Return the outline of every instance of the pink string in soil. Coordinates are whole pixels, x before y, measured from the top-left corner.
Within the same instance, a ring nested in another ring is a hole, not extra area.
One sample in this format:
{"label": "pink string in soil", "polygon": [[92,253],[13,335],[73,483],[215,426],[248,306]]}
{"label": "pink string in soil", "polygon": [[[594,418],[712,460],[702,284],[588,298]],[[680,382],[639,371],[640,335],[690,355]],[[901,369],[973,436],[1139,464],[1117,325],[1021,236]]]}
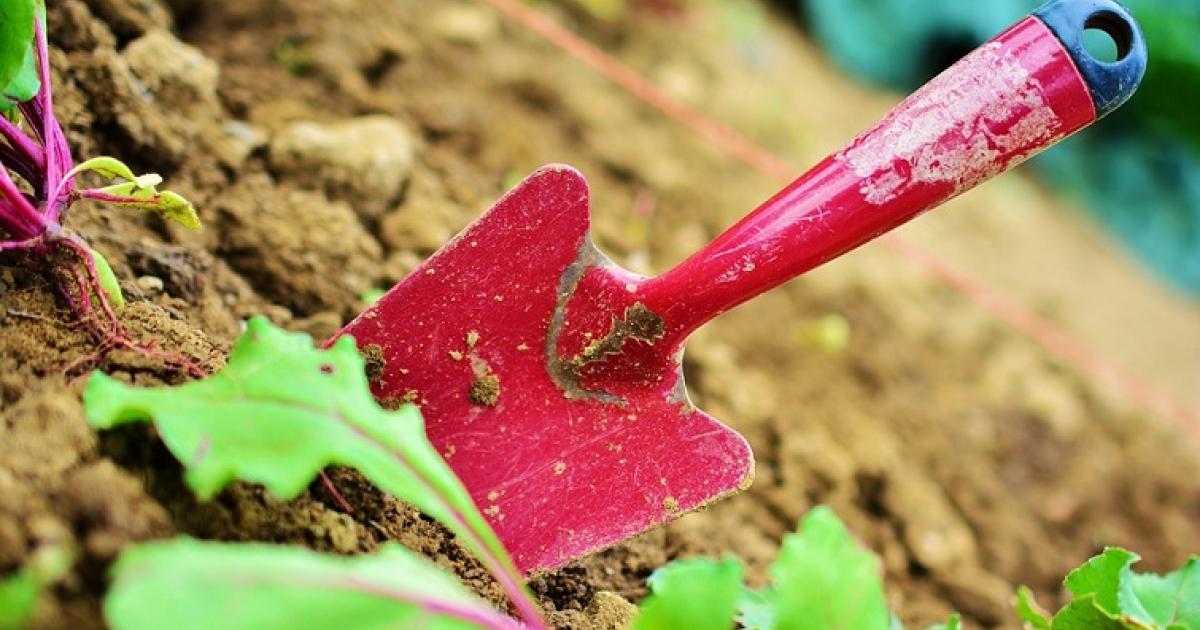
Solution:
{"label": "pink string in soil", "polygon": [[[61,126],[53,114],[47,43],[43,25],[37,21],[34,42],[40,87],[33,99],[17,104],[20,118],[32,133],[32,138],[18,124],[0,115],[0,229],[9,239],[0,241],[0,252],[24,251],[23,263],[52,275],[58,284],[61,295],[97,342],[95,351],[77,359],[66,367],[67,372],[96,363],[113,350],[126,349],[186,370],[196,378],[206,374],[193,359],[182,354],[160,351],[153,342],[141,344],[129,335],[120,321],[100,277],[94,253],[80,237],[65,230],[61,222],[62,217],[76,199],[97,197],[117,203],[149,205],[146,197],[137,198],[101,191],[75,191],[74,178],[78,174]],[[26,183],[25,189],[10,176],[10,171]]]}

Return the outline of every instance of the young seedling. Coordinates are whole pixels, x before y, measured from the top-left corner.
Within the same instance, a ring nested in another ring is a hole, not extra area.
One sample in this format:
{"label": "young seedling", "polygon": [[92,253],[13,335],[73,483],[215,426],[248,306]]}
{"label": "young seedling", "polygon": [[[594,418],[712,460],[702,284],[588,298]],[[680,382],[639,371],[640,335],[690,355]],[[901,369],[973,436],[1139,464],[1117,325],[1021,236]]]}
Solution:
{"label": "young seedling", "polygon": [[1073,598],[1053,616],[1038,605],[1028,587],[1020,587],[1016,602],[1017,615],[1034,630],[1071,630],[1084,628],[1098,630],[1200,630],[1200,556],[1193,556],[1177,571],[1164,575],[1137,573],[1131,567],[1140,559],[1138,555],[1120,548],[1110,547],[1070,573],[1063,582]]}
{"label": "young seedling", "polygon": [[[5,114],[0,117],[0,251],[23,251],[26,263],[40,270],[53,272],[65,299],[99,342],[95,358],[112,349],[126,348],[182,365],[199,377],[204,373],[187,358],[159,352],[130,338],[117,316],[124,303],[118,283],[106,260],[76,235],[63,227],[62,219],[73,204],[84,198],[126,207],[151,210],[194,230],[200,223],[191,204],[174,192],[156,190],[162,178],[155,174],[136,176],[129,167],[113,157],[99,157],[75,165],[61,126],[53,112],[44,6],[31,0],[5,0],[0,17],[0,82],[4,87],[0,103]],[[90,171],[117,183],[93,189],[76,189],[76,177]]]}
{"label": "young seedling", "polygon": [[90,379],[83,394],[87,418],[92,427],[107,428],[125,423],[152,420],[166,446],[186,467],[186,482],[201,498],[208,499],[234,479],[260,483],[280,498],[291,498],[300,494],[327,465],[338,464],[354,467],[385,492],[410,503],[450,528],[480,559],[510,597],[519,615],[530,628],[543,628],[538,606],[532,601],[511,558],[458,479],[427,440],[420,412],[409,404],[392,413],[381,408],[370,392],[364,364],[352,338],[343,337],[326,351],[314,349],[310,336],[276,329],[264,318],[253,318],[233,348],[226,367],[213,377],[171,388],[133,388],[97,372]]}
{"label": "young seedling", "polygon": [[[879,559],[854,541],[832,510],[823,506],[814,509],[803,519],[797,532],[785,537],[778,557],[770,569],[773,584],[760,590],[749,590],[742,585],[740,567],[736,560],[692,559],[668,564],[650,577],[651,594],[643,604],[633,624],[633,630],[668,630],[685,627],[694,630],[728,630],[735,620],[745,630],[823,630],[834,628],[861,630],[900,630],[900,623],[888,610],[884,596]],[[956,614],[948,622],[928,630],[959,630],[959,620]]]}

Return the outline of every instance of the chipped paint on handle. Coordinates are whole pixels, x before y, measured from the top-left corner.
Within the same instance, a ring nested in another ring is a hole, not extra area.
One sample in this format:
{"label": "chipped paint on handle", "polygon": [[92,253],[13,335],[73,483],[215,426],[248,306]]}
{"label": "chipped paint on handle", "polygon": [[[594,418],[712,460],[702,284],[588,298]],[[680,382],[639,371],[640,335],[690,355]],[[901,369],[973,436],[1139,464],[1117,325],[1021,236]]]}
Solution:
{"label": "chipped paint on handle", "polygon": [[861,178],[859,191],[869,204],[884,205],[921,185],[947,186],[952,196],[974,187],[1062,137],[1065,123],[1046,102],[1041,84],[1000,40],[985,44],[960,61],[954,70],[929,83],[889,114],[880,124],[860,137],[834,157]]}
{"label": "chipped paint on handle", "polygon": [[789,185],[698,253],[664,275],[647,282],[638,295],[631,295],[668,321],[666,344],[676,346],[699,325],[732,307],[864,243],[1000,173],[1095,121],[1096,115],[1089,90],[1060,41],[1041,21],[1029,16],[968,55],[899,104],[883,120]]}

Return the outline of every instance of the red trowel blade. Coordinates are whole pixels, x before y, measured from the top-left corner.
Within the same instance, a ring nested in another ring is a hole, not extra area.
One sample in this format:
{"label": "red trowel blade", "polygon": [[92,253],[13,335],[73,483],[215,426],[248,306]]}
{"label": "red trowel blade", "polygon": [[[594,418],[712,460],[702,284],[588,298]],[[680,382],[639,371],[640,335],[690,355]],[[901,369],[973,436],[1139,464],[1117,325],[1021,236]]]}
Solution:
{"label": "red trowel blade", "polygon": [[[354,337],[363,352],[384,359],[371,384],[379,399],[403,399],[420,405],[431,441],[457,473],[523,571],[554,567],[615,543],[749,485],[754,465],[744,438],[688,403],[678,368],[678,353],[652,352],[651,344],[638,340],[637,381],[616,375],[618,395],[602,394],[591,380],[586,390],[564,373],[557,340],[565,325],[563,308],[584,273],[590,286],[605,285],[631,291],[645,280],[612,265],[592,247],[589,237],[589,193],[585,179],[567,166],[548,166],[534,173],[342,331]],[[585,313],[573,304],[571,318],[609,318],[609,313]]]}

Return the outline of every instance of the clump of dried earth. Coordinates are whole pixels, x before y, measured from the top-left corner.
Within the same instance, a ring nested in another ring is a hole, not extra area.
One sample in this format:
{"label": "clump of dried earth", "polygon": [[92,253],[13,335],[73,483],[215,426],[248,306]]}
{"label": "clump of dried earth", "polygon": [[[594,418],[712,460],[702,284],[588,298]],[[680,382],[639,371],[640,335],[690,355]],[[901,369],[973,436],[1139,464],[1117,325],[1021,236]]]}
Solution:
{"label": "clump of dried earth", "polygon": [[[353,0],[201,2],[197,0],[63,0],[48,7],[57,110],[77,156],[118,155],[140,170],[158,171],[198,206],[206,229],[194,234],[152,217],[80,205],[67,221],[110,259],[131,302],[124,318],[131,333],[217,370],[247,315],[264,314],[284,326],[325,339],[362,306],[360,295],[403,277],[522,174],[545,162],[577,165],[593,181],[597,242],[621,264],[644,271],[662,270],[702,244],[774,188],[772,184],[624,94],[478,2]],[[1136,548],[1153,570],[1178,564],[1200,539],[1200,468],[1192,445],[1137,412],[1112,404],[1089,383],[943,286],[873,250],[775,292],[703,329],[690,346],[686,364],[694,401],[746,434],[760,461],[754,486],[741,496],[532,581],[551,617],[561,628],[619,627],[654,569],[679,556],[735,554],[744,559],[752,583],[762,584],[780,538],[813,504],[830,504],[884,561],[891,602],[907,622],[928,623],[959,609],[974,627],[1017,627],[1006,608],[1015,584],[1025,583],[1053,602],[1063,573],[1107,543]],[[6,254],[0,264],[0,572],[11,571],[43,545],[67,545],[79,552],[75,569],[40,602],[35,627],[98,628],[106,568],[126,544],[183,533],[214,539],[286,542],[338,553],[364,553],[392,539],[430,556],[494,602],[503,598],[484,572],[442,528],[343,469],[330,474],[355,511],[347,515],[321,487],[286,503],[251,485],[235,484],[211,502],[198,502],[182,484],[179,466],[145,427],[97,435],[85,426],[79,396],[82,374],[63,370],[95,350],[45,278]],[[631,22],[622,29],[580,24],[611,45],[650,42],[718,78],[715,58],[686,43],[686,22],[673,37]],[[143,385],[181,382],[185,376],[143,357],[116,351],[91,363],[117,377]],[[806,342],[805,325],[833,312],[847,317],[853,332],[848,348],[828,353]]]}

